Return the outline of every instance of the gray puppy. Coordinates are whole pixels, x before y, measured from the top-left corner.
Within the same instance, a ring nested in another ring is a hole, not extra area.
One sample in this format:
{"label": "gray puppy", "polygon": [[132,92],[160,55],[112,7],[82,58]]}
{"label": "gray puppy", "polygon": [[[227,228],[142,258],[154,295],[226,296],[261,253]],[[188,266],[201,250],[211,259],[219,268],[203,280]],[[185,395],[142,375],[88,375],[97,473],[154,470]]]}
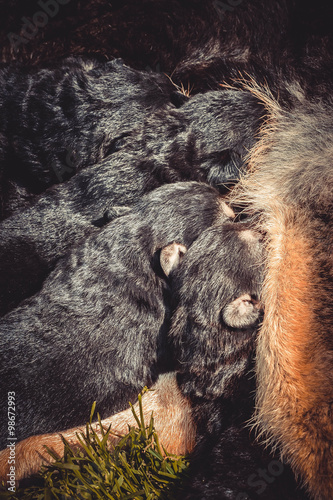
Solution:
{"label": "gray puppy", "polygon": [[[92,233],[112,218],[123,212],[125,206],[132,206],[140,200],[143,195],[164,184],[180,181],[203,181],[223,190],[224,185],[239,176],[245,155],[254,143],[254,136],[259,126],[263,108],[250,93],[231,91],[210,92],[190,98],[178,109],[173,105],[160,106],[153,112],[149,107],[144,118],[139,104],[144,105],[147,94],[143,91],[152,84],[148,73],[146,86],[130,90],[138,101],[135,107],[132,103],[129,108],[133,116],[133,129],[119,134],[119,115],[111,110],[118,106],[122,109],[121,116],[127,111],[121,108],[123,88],[118,99],[115,91],[110,105],[109,134],[118,137],[113,148],[105,146],[103,155],[95,156],[96,164],[78,162],[79,171],[65,183],[50,188],[30,207],[9,217],[0,224],[0,315],[4,314],[18,305],[20,301],[38,291],[45,276],[53,269],[55,264],[72,246]],[[114,72],[109,75],[110,82],[123,76],[124,66],[114,64]],[[89,136],[86,143],[82,140],[87,150],[103,139]],[[54,142],[52,147],[53,155],[60,156],[59,143],[66,142],[65,138]],[[93,121],[98,121],[100,116],[96,115]],[[23,149],[20,154],[28,158]],[[133,76],[128,69],[130,82]],[[142,95],[140,99],[137,95],[141,89]],[[44,166],[52,160],[45,159]],[[83,114],[79,107],[75,112]],[[68,137],[76,131],[68,132]]]}
{"label": "gray puppy", "polygon": [[[217,221],[226,221],[232,213],[215,189],[205,184],[190,182],[164,186],[145,196],[130,214],[119,218],[76,248],[56,266],[39,293],[5,316],[0,323],[0,364],[2,421],[6,421],[5,412],[8,392],[14,392],[17,406],[17,438],[23,439],[33,434],[50,432],[85,423],[94,399],[101,415],[107,416],[124,408],[143,386],[152,384],[160,371],[167,369],[169,358],[165,342],[169,320],[168,307],[170,292],[165,276],[179,262],[179,254],[192,244],[205,228]],[[160,265],[159,251],[166,246]],[[6,444],[4,439],[1,443],[2,448]]]}

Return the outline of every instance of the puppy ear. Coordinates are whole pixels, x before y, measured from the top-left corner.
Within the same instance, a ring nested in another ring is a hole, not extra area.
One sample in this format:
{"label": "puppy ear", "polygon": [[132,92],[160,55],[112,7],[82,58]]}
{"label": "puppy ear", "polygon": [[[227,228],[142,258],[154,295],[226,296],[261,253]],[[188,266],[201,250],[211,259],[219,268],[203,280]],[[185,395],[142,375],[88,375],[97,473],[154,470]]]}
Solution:
{"label": "puppy ear", "polygon": [[160,262],[162,269],[166,276],[169,276],[170,272],[176,268],[180,263],[187,250],[185,246],[181,244],[176,243],[172,243],[163,248],[162,249],[160,255]]}
{"label": "puppy ear", "polygon": [[225,307],[222,313],[222,317],[224,322],[229,326],[233,328],[245,328],[254,325],[258,319],[260,314],[261,306],[260,302],[251,298],[250,294],[244,294],[233,301]]}

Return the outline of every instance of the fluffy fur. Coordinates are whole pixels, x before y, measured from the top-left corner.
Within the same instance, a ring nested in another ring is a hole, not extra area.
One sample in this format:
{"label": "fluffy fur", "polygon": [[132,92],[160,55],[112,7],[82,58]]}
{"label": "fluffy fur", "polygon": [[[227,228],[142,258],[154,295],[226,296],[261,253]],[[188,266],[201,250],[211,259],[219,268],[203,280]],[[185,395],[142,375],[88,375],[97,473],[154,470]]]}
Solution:
{"label": "fluffy fur", "polygon": [[[174,302],[177,306],[172,318],[170,334],[178,371],[177,380],[182,394],[191,401],[193,417],[197,429],[196,446],[191,459],[190,478],[185,492],[179,492],[179,498],[234,498],[243,493],[250,494],[257,490],[246,482],[252,471],[265,462],[258,449],[253,448],[248,432],[244,428],[253,407],[254,378],[250,373],[253,366],[253,357],[256,330],[261,310],[260,299],[263,274],[263,255],[260,235],[252,231],[246,223],[206,229],[192,246],[179,268],[172,273],[171,280]],[[271,498],[276,498],[268,487]],[[233,473],[237,461],[237,474]]]}
{"label": "fluffy fur", "polygon": [[[97,399],[102,374],[108,375],[107,392],[109,411],[122,401],[121,391],[126,392],[125,397],[130,397],[131,391],[123,386],[124,382],[133,386],[151,382],[161,368],[162,356],[157,360],[158,345],[166,334],[163,328],[168,321],[163,305],[148,308],[148,300],[162,303],[162,281],[155,276],[148,279],[152,272],[138,267],[146,261],[149,267],[156,249],[172,240],[183,241],[190,247],[179,266],[170,273],[170,291],[176,311],[173,316],[169,352],[177,358],[179,391],[174,376],[163,376],[159,379],[151,396],[146,394],[143,401],[146,414],[153,407],[158,429],[163,430],[160,439],[176,453],[190,451],[193,447],[195,428],[188,398],[194,407],[199,433],[203,432],[202,422],[212,421],[204,407],[210,405],[211,398],[218,401],[223,393],[227,399],[233,393],[238,392],[238,381],[249,369],[255,330],[259,315],[258,301],[260,292],[262,252],[258,237],[242,224],[226,224],[228,211],[212,188],[193,183],[160,188],[141,202],[139,223],[135,223],[136,214],[123,217],[106,228],[93,241],[95,249],[100,239],[106,246],[108,239],[108,229],[113,230],[112,248],[103,251],[101,257],[103,261],[109,256],[108,266],[102,269],[104,274],[108,271],[99,288],[99,302],[113,304],[114,310],[102,322],[97,315],[98,337],[90,315],[88,319],[80,300],[82,322],[75,317],[75,326],[71,317],[75,314],[76,294],[72,284],[84,273],[91,282],[96,266],[96,252],[92,257],[87,244],[81,251],[90,267],[86,270],[74,268],[68,278],[71,295],[70,310],[64,310],[61,328],[75,332],[75,344],[81,346],[83,361],[87,375],[84,384],[77,357],[71,363],[68,354],[58,353],[63,356],[74,380],[79,379],[79,385],[72,393],[67,386],[72,407],[74,394],[80,394],[82,412],[89,413],[89,401],[85,403],[92,390],[91,384],[95,381],[93,393]],[[17,448],[17,459],[21,475],[33,470],[32,465],[39,463],[36,455],[46,441],[58,451],[61,441],[56,435],[28,440]],[[146,304],[143,313],[132,306],[133,297],[138,305],[139,290],[134,294],[134,276],[145,283]],[[117,432],[123,432],[127,423],[133,423],[128,410],[102,422],[111,422]],[[87,323],[90,330],[95,329],[94,345],[82,350],[83,335],[88,336],[82,323]],[[58,401],[54,398],[52,417],[65,411],[67,404],[63,393]],[[105,349],[104,338],[115,354],[101,365],[99,350]],[[19,309],[6,316],[9,326],[18,315],[27,321],[27,312]],[[63,339],[59,327],[52,332],[53,342]],[[56,373],[53,391],[59,391],[61,373]],[[110,292],[103,302],[103,283],[106,278]],[[200,229],[215,222],[215,227],[206,230],[193,242]],[[213,425],[224,425],[218,412],[214,411],[216,420]],[[47,281],[39,297],[44,299],[49,288]],[[75,432],[71,430],[64,433],[75,443]],[[93,357],[98,370],[96,374],[88,361]],[[241,324],[240,328],[228,327],[224,321]],[[51,283],[55,298],[58,290],[54,278]],[[110,373],[122,367],[122,377],[117,381],[117,373]],[[48,388],[40,389],[41,381],[39,376],[39,398]],[[41,410],[33,409],[38,412],[38,424],[41,428]],[[89,390],[83,398],[83,387],[89,383]],[[7,354],[11,335],[2,351]],[[25,348],[25,357],[30,363],[32,357]],[[110,271],[114,266],[118,273],[112,278]],[[17,366],[21,359],[17,353],[14,362]],[[25,414],[34,403],[30,398]],[[82,260],[75,252],[71,260]],[[57,272],[58,282],[63,273],[60,268]],[[2,464],[4,468],[6,453],[2,453]],[[117,251],[119,239],[122,243],[121,252]],[[97,308],[89,303],[89,308],[97,313]],[[177,408],[184,409],[181,420]],[[90,290],[85,284],[86,301]],[[135,332],[135,340],[131,334],[131,323]],[[222,370],[225,363],[229,364],[229,370]],[[137,251],[135,241],[139,242],[141,250]],[[65,294],[62,278],[62,302]],[[149,249],[142,250],[142,240]],[[145,375],[137,376],[141,371],[151,373]],[[174,394],[171,405],[169,391]],[[49,416],[51,402],[46,405]],[[198,406],[201,398],[203,403],[200,411]],[[174,406],[173,414],[166,408]],[[171,204],[178,200],[177,209]],[[104,385],[102,393],[105,398],[106,389]],[[124,230],[128,236],[124,243]],[[30,467],[24,464],[31,459]],[[76,286],[82,286],[82,278]],[[48,303],[48,311],[54,305]],[[40,349],[34,355],[40,357]],[[107,409],[103,408],[99,409],[105,414]],[[163,401],[167,402],[164,413]],[[135,343],[135,354],[131,347]],[[177,432],[172,436],[170,429]],[[44,327],[47,318],[44,313]],[[120,269],[123,277],[119,280]],[[217,430],[209,429],[216,435]],[[235,258],[239,264],[234,266]],[[202,421],[197,418],[201,413]],[[129,258],[133,261],[130,267]]]}
{"label": "fluffy fur", "polygon": [[118,149],[122,139],[132,129],[141,125],[145,117],[155,110],[167,105],[173,100],[181,102],[181,96],[165,75],[138,71],[129,68],[119,59],[106,63],[78,58],[69,58],[51,66],[37,68],[16,64],[3,67],[0,71],[0,103],[1,117],[0,121],[1,217],[6,217],[26,204],[35,194],[40,193],[53,184],[68,180],[77,170],[97,163]]}
{"label": "fluffy fur", "polygon": [[[135,124],[142,118],[141,125],[126,134],[118,145],[120,150],[109,154],[102,162],[84,168],[65,183],[51,188],[29,208],[10,217],[0,224],[0,313],[4,314],[25,298],[38,290],[44,278],[54,266],[55,262],[75,244],[90,234],[98,231],[97,227],[124,211],[124,206],[130,206],[137,202],[143,194],[165,183],[187,180],[199,180],[209,182],[224,192],[226,183],[235,181],[239,176],[247,151],[254,143],[254,136],[260,125],[263,108],[255,97],[243,95],[234,91],[209,92],[204,95],[191,98],[179,109],[169,105],[153,113],[146,111],[147,115],[144,120],[141,113],[150,94],[147,89],[147,95],[138,96],[137,114],[130,101],[124,109],[120,106],[119,116],[110,117],[110,125],[105,126],[112,137],[121,135],[119,131],[115,134],[115,128],[122,115],[129,117],[129,113],[135,115],[133,120]],[[119,63],[120,76],[114,77],[118,70],[114,69],[105,79],[120,78],[126,69]],[[60,156],[59,144],[54,143],[53,150],[47,147],[48,155]],[[64,126],[64,130],[72,128],[77,120],[69,119]],[[93,140],[87,140],[86,150],[95,146]],[[124,124],[117,127],[123,132],[128,125],[124,117]],[[143,82],[132,90],[137,96]],[[150,88],[152,84],[148,74],[146,85]],[[51,131],[58,126],[54,122],[49,126]],[[151,90],[151,99],[157,98]],[[163,102],[163,93],[157,95]],[[133,75],[128,68],[129,80]],[[143,78],[140,72],[136,78]],[[38,142],[38,132],[34,136]],[[64,84],[60,85],[61,90],[65,88]],[[117,91],[123,93],[121,86]],[[75,111],[80,114],[79,106]],[[153,90],[156,83],[153,78]]]}
{"label": "fluffy fur", "polygon": [[[240,223],[209,228],[201,234],[185,257],[180,268],[171,274],[171,281],[173,300],[176,305],[169,334],[177,363],[179,385],[184,395],[196,402],[200,401],[210,403],[222,395],[226,398],[237,392],[238,380],[248,370],[253,351],[255,333],[260,313],[260,295],[263,266],[262,242],[259,235],[250,230],[246,224]],[[208,429],[207,416],[203,405],[197,413],[204,422],[204,426]],[[222,420],[216,415],[216,425],[223,424]]]}
{"label": "fluffy fur", "polygon": [[[165,341],[168,324],[168,287],[157,260],[159,250],[172,242],[177,242],[189,247],[204,229],[217,221],[228,220],[220,195],[212,187],[197,183],[179,183],[172,186],[165,186],[144,197],[130,215],[121,217],[109,225],[96,236],[91,236],[60,262],[45,282],[40,292],[1,319],[1,399],[4,419],[8,391],[14,391],[19,409],[16,422],[19,440],[37,433],[49,432],[84,423],[94,399],[101,416],[110,415],[120,410],[146,385],[152,385],[158,373],[168,368],[168,359]],[[5,438],[0,442],[3,448],[7,442]]]}
{"label": "fluffy fur", "polygon": [[[259,314],[259,300],[262,272],[262,247],[257,235],[242,224],[224,224],[205,230],[189,249],[178,268],[171,273],[171,292],[176,309],[172,319],[171,342],[175,348],[179,372],[160,375],[152,390],[143,396],[144,415],[147,421],[152,410],[155,424],[161,444],[170,452],[177,454],[194,451],[191,457],[190,479],[185,491],[179,492],[179,498],[243,498],[249,495],[254,498],[275,499],[304,499],[301,493],[295,493],[295,485],[286,467],[254,445],[245,426],[245,421],[251,414],[253,403],[254,376],[250,374],[256,326]],[[49,463],[50,459],[43,446],[46,445],[61,456],[64,444],[58,434],[48,434],[29,438],[16,445],[17,481],[37,471],[41,464]],[[103,420],[103,426],[111,426],[118,436],[125,432],[129,425],[136,425],[131,410],[127,410]],[[60,433],[75,447],[80,447],[76,434],[81,428],[74,428]],[[0,473],[3,478],[7,470],[8,449],[0,454]],[[111,436],[110,445],[114,444],[119,437]],[[239,297],[246,297],[246,304],[239,303]],[[229,320],[239,327],[228,327]]]}
{"label": "fluffy fur", "polygon": [[[272,443],[280,445],[284,456],[304,479],[314,497],[327,500],[332,498],[332,458],[330,449],[332,441],[331,389],[332,385],[332,314],[330,303],[332,292],[332,246],[331,123],[332,105],[329,97],[332,92],[332,3],[327,1],[281,0],[272,3],[262,0],[231,2],[232,8],[218,13],[213,2],[143,1],[123,4],[92,0],[82,5],[73,0],[32,39],[14,52],[7,39],[8,30],[19,31],[22,15],[34,15],[36,3],[10,0],[9,18],[1,32],[3,40],[3,60],[47,61],[71,53],[94,53],[107,58],[111,55],[124,56],[126,60],[143,67],[148,63],[153,69],[162,60],[161,70],[172,71],[177,66],[172,78],[177,84],[194,85],[192,93],[220,88],[221,83],[249,74],[262,84],[267,82],[278,102],[261,90],[254,92],[266,107],[269,124],[263,134],[263,139],[251,155],[250,162],[254,171],[243,184],[243,194],[236,198],[251,206],[251,211],[262,215],[259,222],[268,234],[268,269],[264,292],[267,313],[258,344],[258,378],[259,384],[257,421]],[[16,276],[12,289],[7,289],[14,305],[18,300],[15,282],[23,284],[23,297],[30,293],[26,276],[20,281]],[[33,260],[24,261],[24,248],[30,251],[30,246],[21,243],[18,261],[7,257],[10,266],[15,268],[21,259],[24,272]],[[215,485],[222,483],[227,472],[218,461],[218,467],[214,469]],[[79,216],[78,226],[65,217],[64,228],[92,227]],[[62,243],[55,247],[52,263],[64,252]],[[53,232],[53,218],[49,215],[50,234],[62,235],[60,230]],[[38,270],[44,265],[41,258],[34,267]],[[22,238],[24,224],[22,219],[19,225]],[[71,198],[65,195],[60,205]],[[75,200],[64,206],[76,206]],[[51,238],[51,246],[58,240]]]}
{"label": "fluffy fur", "polygon": [[293,105],[290,109],[282,108],[272,96],[256,87],[251,90],[266,104],[268,117],[267,125],[262,129],[262,138],[249,157],[250,171],[234,194],[236,200],[249,206],[248,211],[259,214],[258,224],[267,232],[267,269],[263,293],[265,316],[257,344],[257,389],[255,422],[261,433],[274,445],[280,447],[283,458],[291,464],[296,474],[302,478],[313,498],[320,500],[327,500],[333,497],[333,457],[332,453],[333,431],[332,405],[333,393],[332,293],[333,289],[332,243],[333,174],[331,165],[333,160],[332,105],[331,98],[307,100],[297,84],[290,88]]}
{"label": "fluffy fur", "polygon": [[24,61],[30,64],[53,62],[72,54],[89,55],[107,60],[113,57],[121,57],[134,68],[144,69],[148,66],[156,71],[171,73],[176,69],[177,83],[191,83],[195,85],[194,92],[215,88],[226,78],[239,77],[239,71],[255,74],[264,81],[270,72],[277,74],[277,67],[284,71],[301,71],[309,83],[309,87],[318,85],[318,70],[320,69],[321,80],[330,79],[330,69],[332,62],[332,3],[328,0],[318,0],[315,4],[309,0],[278,0],[268,3],[264,0],[223,1],[209,0],[205,2],[198,0],[129,0],[125,2],[101,0],[88,0],[83,3],[77,0],[72,0],[65,5],[60,6],[58,13],[43,28],[39,28],[26,43],[21,43],[15,50],[8,37],[8,33],[23,34],[22,15],[31,20],[33,15],[42,8],[33,0],[9,0],[3,26],[0,30],[1,60],[8,63],[14,60]]}

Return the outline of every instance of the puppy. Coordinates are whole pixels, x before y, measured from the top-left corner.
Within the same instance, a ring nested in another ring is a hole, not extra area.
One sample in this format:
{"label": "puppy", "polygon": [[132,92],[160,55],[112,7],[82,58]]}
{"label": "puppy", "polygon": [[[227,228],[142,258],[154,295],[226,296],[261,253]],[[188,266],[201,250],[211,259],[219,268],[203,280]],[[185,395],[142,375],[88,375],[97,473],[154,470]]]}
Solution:
{"label": "puppy", "polygon": [[[172,321],[168,352],[172,353],[178,370],[177,379],[173,373],[160,375],[154,389],[143,396],[143,405],[146,417],[153,409],[155,423],[161,441],[168,451],[179,453],[189,452],[193,447],[197,428],[200,435],[208,429],[215,434],[227,423],[221,418],[222,406],[221,399],[237,398],[239,394],[239,380],[243,379],[249,369],[252,356],[255,331],[260,313],[260,304],[259,300],[262,269],[262,248],[258,235],[242,224],[219,223],[204,231],[189,248],[178,268],[174,267],[169,274],[173,306],[175,310]],[[55,451],[62,453],[62,443],[59,435],[46,435],[25,440],[17,446],[16,451],[20,477],[33,471],[48,458],[42,445],[48,443]],[[110,425],[117,433],[126,432],[128,424],[136,424],[129,409],[119,414],[104,420],[103,425]],[[162,252],[161,261],[167,273],[170,269],[169,247]],[[75,427],[63,434],[74,446],[78,446]],[[214,415],[208,417],[211,404],[217,406]],[[3,452],[0,463],[4,466],[7,454]],[[122,346],[117,349],[122,353]],[[138,341],[132,340],[133,345]]]}
{"label": "puppy", "polygon": [[66,181],[81,168],[96,164],[119,148],[123,137],[132,129],[140,125],[147,114],[170,103],[174,96],[180,95],[165,75],[137,71],[128,67],[119,59],[105,63],[71,57],[50,66],[38,68],[16,64],[5,66],[0,69],[0,107],[1,111],[0,124],[0,180],[1,218],[7,217],[16,211],[25,207],[34,196],[54,184]]}
{"label": "puppy", "polygon": [[[98,230],[108,219],[116,216],[140,200],[142,195],[163,184],[179,181],[193,180],[209,182],[225,193],[225,183],[234,182],[239,176],[247,150],[254,144],[254,136],[261,122],[262,104],[258,105],[256,98],[248,94],[231,91],[209,92],[202,96],[195,96],[178,109],[173,106],[162,107],[160,100],[156,99],[161,109],[149,114],[149,106],[143,123],[138,126],[146,96],[137,96],[138,102],[135,106],[135,85],[128,109],[119,103],[121,117],[139,108],[133,123],[137,128],[125,134],[115,151],[99,163],[85,167],[65,183],[51,188],[34,203],[32,207],[8,218],[0,224],[0,311],[2,315],[18,305],[20,301],[38,291],[43,280],[61,257],[77,242]],[[113,138],[118,115],[110,103],[109,133]],[[120,76],[115,62],[114,71],[105,76],[106,81],[124,78],[122,71],[126,72],[120,64]],[[48,154],[62,155],[63,142],[53,141],[53,153],[48,147]],[[80,136],[87,150],[95,147],[92,138],[86,141]],[[65,123],[64,128],[73,128],[74,118]],[[72,113],[80,113],[80,102]],[[50,130],[56,126],[56,121],[49,125]],[[146,86],[151,85],[148,74]],[[133,75],[128,69],[130,82]]]}
{"label": "puppy", "polygon": [[[178,253],[189,247],[204,229],[217,221],[227,220],[233,213],[223,202],[217,191],[210,186],[198,183],[180,183],[161,188],[144,197],[131,214],[117,219],[98,234],[87,239],[60,262],[45,282],[41,291],[3,318],[0,323],[1,337],[1,396],[3,419],[6,412],[8,393],[14,392],[16,404],[21,409],[17,414],[17,437],[22,440],[32,434],[56,431],[84,423],[94,400],[101,415],[109,415],[122,409],[143,387],[154,382],[159,372],[166,369],[168,357],[165,341],[168,324],[168,287],[157,259],[159,249],[175,242],[181,245],[171,249],[171,255],[165,254],[161,260],[162,266],[167,273],[179,259]],[[6,437],[3,433],[2,448],[6,443]]]}
{"label": "puppy", "polygon": [[[190,402],[193,421],[196,431],[196,444],[190,458],[189,478],[186,485],[186,491],[181,491],[177,498],[188,499],[256,498],[275,499],[290,499],[303,498],[302,493],[294,493],[297,486],[287,467],[278,461],[278,457],[264,452],[252,439],[246,425],[254,410],[255,379],[253,371],[256,335],[262,315],[261,291],[264,274],[265,253],[261,234],[253,230],[248,223],[234,223],[209,228],[203,232],[191,247],[179,267],[172,272],[170,277],[175,311],[172,317],[170,336],[176,361],[178,387],[183,397]],[[264,481],[258,470],[266,471],[269,480]],[[277,476],[268,473],[272,468],[274,474],[278,467]]]}

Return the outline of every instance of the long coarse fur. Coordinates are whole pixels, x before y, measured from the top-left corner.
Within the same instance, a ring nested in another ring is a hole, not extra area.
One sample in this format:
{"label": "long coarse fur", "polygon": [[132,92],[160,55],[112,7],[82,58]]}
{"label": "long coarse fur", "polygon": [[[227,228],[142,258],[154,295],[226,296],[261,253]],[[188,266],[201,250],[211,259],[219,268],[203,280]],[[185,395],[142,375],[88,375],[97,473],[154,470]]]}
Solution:
{"label": "long coarse fur", "polygon": [[289,109],[283,109],[269,93],[253,84],[249,89],[266,104],[268,119],[260,141],[251,154],[249,160],[250,170],[234,193],[234,201],[247,204],[249,212],[259,214],[258,225],[267,232],[267,267],[263,293],[265,316],[257,344],[257,394],[255,422],[261,432],[273,445],[279,447],[283,457],[303,480],[314,499],[329,500],[333,495],[333,457],[332,453],[333,431],[332,403],[333,399],[333,339],[332,322],[333,264],[332,259],[333,227],[332,223],[333,195],[333,123],[332,116],[333,104],[330,98],[306,100],[301,89],[297,84],[289,87],[293,104]]}

